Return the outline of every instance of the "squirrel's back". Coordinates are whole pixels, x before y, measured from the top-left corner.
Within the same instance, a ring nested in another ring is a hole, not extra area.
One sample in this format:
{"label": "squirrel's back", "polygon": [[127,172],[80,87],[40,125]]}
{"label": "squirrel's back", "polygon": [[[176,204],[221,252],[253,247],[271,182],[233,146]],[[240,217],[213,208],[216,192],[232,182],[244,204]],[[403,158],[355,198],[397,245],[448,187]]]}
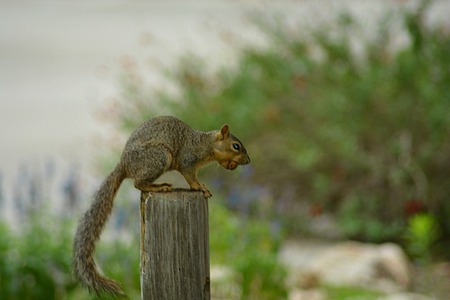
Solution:
{"label": "squirrel's back", "polygon": [[210,133],[196,130],[177,118],[170,116],[159,116],[146,121],[133,132],[125,145],[122,155],[123,161],[127,160],[131,153],[137,151],[149,145],[166,148],[171,154],[176,163],[179,163],[179,160],[183,160],[183,156],[187,155],[206,156],[210,155],[212,144]]}
{"label": "squirrel's back", "polygon": [[187,136],[192,135],[195,130],[181,120],[171,116],[159,116],[146,121],[137,128],[130,136],[125,147],[129,146],[138,145],[151,142],[163,143],[176,146]]}

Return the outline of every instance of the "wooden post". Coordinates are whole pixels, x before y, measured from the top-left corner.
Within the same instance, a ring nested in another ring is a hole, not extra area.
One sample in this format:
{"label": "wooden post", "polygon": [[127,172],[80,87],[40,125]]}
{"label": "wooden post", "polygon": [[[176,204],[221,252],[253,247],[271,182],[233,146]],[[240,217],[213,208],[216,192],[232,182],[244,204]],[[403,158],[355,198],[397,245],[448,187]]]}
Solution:
{"label": "wooden post", "polygon": [[142,192],[141,199],[141,300],[147,300],[184,299],[189,300],[210,299],[209,244],[208,201],[201,192],[186,190],[176,190],[172,192],[150,194]]}

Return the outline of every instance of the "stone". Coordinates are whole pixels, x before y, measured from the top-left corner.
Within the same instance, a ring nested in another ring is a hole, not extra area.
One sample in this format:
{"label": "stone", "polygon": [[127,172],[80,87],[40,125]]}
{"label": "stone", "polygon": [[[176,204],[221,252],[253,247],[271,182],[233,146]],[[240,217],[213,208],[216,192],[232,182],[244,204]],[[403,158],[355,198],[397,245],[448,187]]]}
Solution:
{"label": "stone", "polygon": [[407,289],[410,283],[411,279],[409,263],[402,249],[397,245],[391,243],[380,245],[376,245],[353,242],[344,242],[330,247],[314,259],[309,266],[307,273],[312,273],[318,278],[321,284],[341,286],[351,286],[365,288],[379,291],[387,293],[399,292]]}
{"label": "stone", "polygon": [[379,300],[433,300],[436,298],[432,298],[424,295],[413,293],[399,293],[395,294],[384,296],[378,299]]}
{"label": "stone", "polygon": [[317,289],[305,290],[297,289],[293,289],[289,294],[288,300],[325,300],[327,299],[326,295],[324,291]]}

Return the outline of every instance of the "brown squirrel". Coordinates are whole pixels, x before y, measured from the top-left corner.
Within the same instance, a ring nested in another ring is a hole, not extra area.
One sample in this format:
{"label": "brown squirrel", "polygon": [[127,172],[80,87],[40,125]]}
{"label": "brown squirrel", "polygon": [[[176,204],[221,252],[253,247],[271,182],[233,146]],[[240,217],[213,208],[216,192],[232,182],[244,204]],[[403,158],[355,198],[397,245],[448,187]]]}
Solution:
{"label": "brown squirrel", "polygon": [[126,143],[120,160],[118,164],[101,185],[94,197],[94,202],[84,215],[80,221],[74,238],[73,265],[75,275],[80,282],[91,291],[95,292],[99,297],[101,293],[107,293],[114,296],[120,296],[124,294],[118,283],[101,275],[97,270],[94,260],[95,245],[112,210],[114,197],[124,179],[131,178],[136,188],[144,192],[166,192],[172,189],[172,184],[154,184],[155,180],[168,170],[177,170],[182,174],[192,190],[201,190],[207,199],[212,196],[204,184],[198,183],[197,172],[201,167],[216,160],[224,169],[234,170],[239,165],[244,165],[250,163],[250,159],[244,146],[236,137],[231,134],[228,125],[224,125],[221,129],[207,132],[195,130],[177,118],[168,116],[162,116],[148,120],[135,130]]}

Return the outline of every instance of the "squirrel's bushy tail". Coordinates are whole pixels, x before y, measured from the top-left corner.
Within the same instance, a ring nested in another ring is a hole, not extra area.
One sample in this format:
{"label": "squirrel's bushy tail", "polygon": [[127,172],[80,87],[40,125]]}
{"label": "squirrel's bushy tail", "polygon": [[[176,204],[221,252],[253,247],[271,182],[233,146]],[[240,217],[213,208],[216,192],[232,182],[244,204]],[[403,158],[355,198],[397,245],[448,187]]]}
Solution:
{"label": "squirrel's bushy tail", "polygon": [[81,219],[78,226],[74,241],[73,254],[73,262],[74,274],[81,284],[98,295],[104,292],[116,296],[120,296],[124,294],[118,283],[101,275],[97,270],[93,255],[95,250],[95,245],[98,240],[105,225],[111,213],[113,205],[113,201],[116,193],[125,177],[125,173],[119,164],[111,174],[107,177],[94,197],[94,202]]}

